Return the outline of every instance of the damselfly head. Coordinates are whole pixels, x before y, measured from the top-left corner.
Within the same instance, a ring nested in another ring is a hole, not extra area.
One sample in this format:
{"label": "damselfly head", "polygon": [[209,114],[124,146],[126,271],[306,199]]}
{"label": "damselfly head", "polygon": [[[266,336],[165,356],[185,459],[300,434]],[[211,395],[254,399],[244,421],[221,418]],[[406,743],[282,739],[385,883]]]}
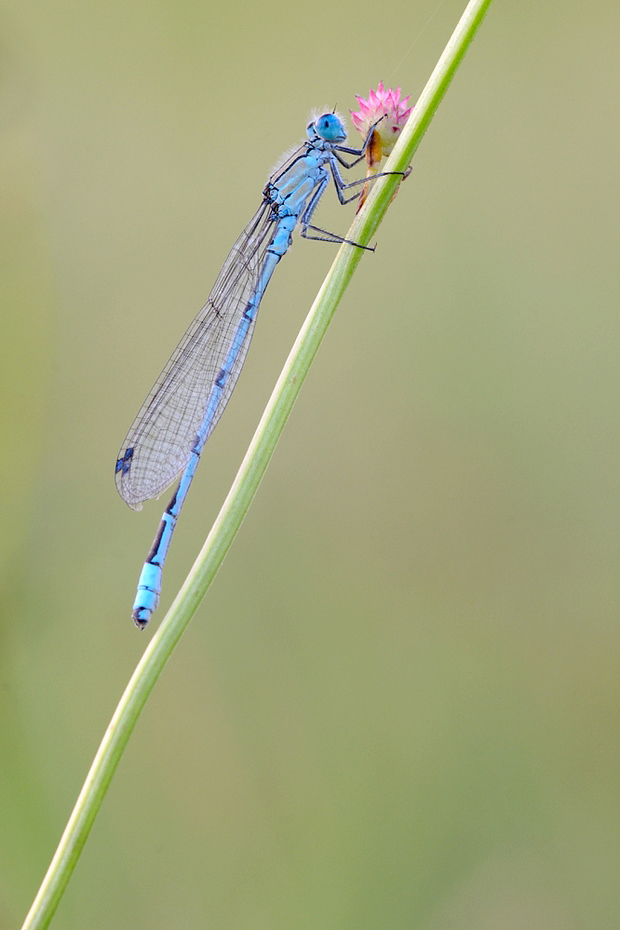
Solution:
{"label": "damselfly head", "polygon": [[319,139],[326,142],[335,143],[343,142],[346,138],[346,131],[342,120],[336,113],[328,112],[316,117],[307,125],[307,132],[308,138],[312,141]]}

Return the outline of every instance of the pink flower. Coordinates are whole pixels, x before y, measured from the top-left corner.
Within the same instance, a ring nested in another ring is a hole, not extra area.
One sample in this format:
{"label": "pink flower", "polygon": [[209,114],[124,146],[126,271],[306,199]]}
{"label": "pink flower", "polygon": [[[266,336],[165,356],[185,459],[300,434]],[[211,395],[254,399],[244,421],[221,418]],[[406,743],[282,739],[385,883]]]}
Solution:
{"label": "pink flower", "polygon": [[[358,112],[351,111],[352,122],[365,139],[375,123],[375,127],[366,150],[367,176],[371,177],[379,172],[379,166],[383,156],[390,154],[399,135],[413,108],[407,106],[411,95],[401,100],[401,88],[385,90],[381,81],[376,90],[371,89],[368,100],[356,95],[360,108]],[[368,185],[364,185],[358,205],[358,213],[368,194]]]}
{"label": "pink flower", "polygon": [[372,125],[380,120],[375,130],[381,144],[382,155],[389,155],[400,132],[413,108],[407,106],[410,99],[410,95],[401,100],[401,88],[385,90],[381,81],[376,90],[371,89],[368,100],[356,95],[360,108],[359,112],[351,112],[352,122],[365,139]]}

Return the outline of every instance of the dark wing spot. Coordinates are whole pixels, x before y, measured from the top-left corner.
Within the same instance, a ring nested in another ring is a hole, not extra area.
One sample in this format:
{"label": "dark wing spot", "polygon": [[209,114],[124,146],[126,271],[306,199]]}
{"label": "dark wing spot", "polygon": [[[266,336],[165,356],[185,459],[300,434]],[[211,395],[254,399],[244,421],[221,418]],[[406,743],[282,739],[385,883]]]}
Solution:
{"label": "dark wing spot", "polygon": [[134,452],[134,447],[129,447],[125,452],[123,456],[116,461],[115,472],[117,475],[119,471],[122,471],[123,476],[127,474],[130,468]]}

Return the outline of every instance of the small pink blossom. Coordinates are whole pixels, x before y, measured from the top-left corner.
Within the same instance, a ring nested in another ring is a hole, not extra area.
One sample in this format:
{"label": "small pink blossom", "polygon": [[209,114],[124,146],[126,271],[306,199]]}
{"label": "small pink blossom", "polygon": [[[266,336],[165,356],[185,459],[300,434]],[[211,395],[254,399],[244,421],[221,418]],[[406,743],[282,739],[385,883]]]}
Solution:
{"label": "small pink blossom", "polygon": [[382,155],[389,155],[401,130],[413,108],[407,106],[410,99],[410,95],[401,100],[401,88],[385,90],[382,82],[378,83],[377,91],[371,89],[367,100],[360,96],[356,95],[360,108],[359,112],[351,112],[352,122],[365,139],[373,124],[380,120],[375,129],[381,143]]}
{"label": "small pink blossom", "polygon": [[[351,111],[352,122],[365,139],[373,126],[375,127],[366,149],[367,176],[371,177],[379,172],[379,167],[382,157],[390,154],[399,135],[413,108],[407,106],[411,95],[401,100],[401,88],[385,90],[381,81],[376,90],[371,89],[368,100],[356,95],[360,108],[358,112]],[[364,185],[358,205],[358,212],[368,195],[368,185]]]}

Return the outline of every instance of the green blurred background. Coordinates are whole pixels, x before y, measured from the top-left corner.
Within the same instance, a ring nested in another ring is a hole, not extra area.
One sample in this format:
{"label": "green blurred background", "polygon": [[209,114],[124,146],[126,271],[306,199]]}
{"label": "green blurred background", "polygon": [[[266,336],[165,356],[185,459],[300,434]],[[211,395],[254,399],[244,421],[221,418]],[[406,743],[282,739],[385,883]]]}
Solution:
{"label": "green blurred background", "polygon": [[[496,0],[415,158],[414,167],[342,303],[239,537],[145,709],[55,919],[55,928],[317,928],[459,930],[603,930],[620,927],[619,576],[620,293],[618,199],[619,4]],[[112,711],[147,641],[129,620],[137,576],[159,521],[163,500],[134,515],[119,499],[112,480],[116,452],[150,385],[209,290],[228,249],[255,209],[270,166],[302,137],[310,109],[336,103],[345,113],[380,80],[417,96],[461,13],[465,0],[403,4],[313,4],[90,3],[11,0],[0,15],[0,146],[3,532],[0,537],[0,928],[19,926],[35,894]],[[245,371],[203,461],[170,553],[158,625],[222,501],[298,328],[336,250],[298,239],[269,287]],[[343,233],[352,215],[328,196],[316,220]]]}

